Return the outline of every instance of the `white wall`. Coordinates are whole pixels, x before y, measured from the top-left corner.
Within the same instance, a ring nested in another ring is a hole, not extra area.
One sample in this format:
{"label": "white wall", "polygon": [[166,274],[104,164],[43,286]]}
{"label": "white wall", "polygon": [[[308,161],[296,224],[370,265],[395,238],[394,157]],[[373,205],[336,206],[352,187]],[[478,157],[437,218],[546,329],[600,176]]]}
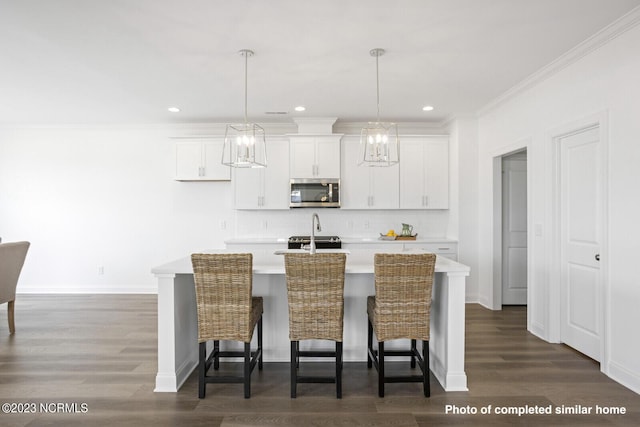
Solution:
{"label": "white wall", "polygon": [[451,179],[450,194],[452,202],[450,212],[449,230],[448,235],[458,240],[458,261],[469,266],[471,271],[466,281],[466,301],[471,302],[479,301],[478,274],[478,238],[479,234],[478,221],[478,139],[477,118],[458,118],[449,125],[451,153]]}
{"label": "white wall", "polygon": [[[0,235],[4,241],[28,240],[32,243],[17,291],[61,292],[154,292],[156,286],[150,273],[151,267],[199,248],[220,247],[226,233],[218,228],[221,221],[231,218],[231,183],[186,183],[173,181],[173,144],[168,138],[172,131],[150,128],[129,129],[97,128],[89,129],[50,129],[0,130]],[[104,266],[104,274],[99,274],[99,266]]]}
{"label": "white wall", "polygon": [[608,217],[609,246],[603,248],[603,263],[607,262],[609,298],[605,320],[607,329],[604,372],[640,393],[640,343],[630,326],[640,324],[640,288],[637,277],[637,257],[640,252],[640,201],[636,184],[640,181],[640,86],[637,81],[640,74],[640,27],[636,26],[545,80],[497,107],[482,114],[479,119],[479,255],[479,299],[489,305],[493,299],[492,244],[493,214],[492,201],[494,157],[508,152],[523,141],[528,141],[530,176],[530,224],[539,224],[543,235],[531,238],[529,265],[530,271],[529,329],[544,338],[554,340],[554,314],[549,311],[558,305],[552,291],[556,284],[549,282],[550,260],[548,256],[556,237],[551,234],[551,148],[550,136],[555,129],[603,112],[609,117],[609,134],[608,181],[609,203],[606,209]]}
{"label": "white wall", "polygon": [[[220,134],[220,126],[194,127],[137,127],[0,129],[0,237],[5,241],[28,240],[32,243],[17,292],[156,292],[156,282],[150,272],[152,267],[203,249],[224,247],[224,240],[234,237],[259,236],[287,237],[296,234],[310,234],[310,209],[275,211],[235,211],[233,207],[232,182],[174,182],[174,143],[170,137],[198,134]],[[323,233],[344,236],[374,236],[391,228],[400,229],[403,222],[410,223],[422,237],[446,237],[449,227],[449,211],[357,211],[320,209]]]}

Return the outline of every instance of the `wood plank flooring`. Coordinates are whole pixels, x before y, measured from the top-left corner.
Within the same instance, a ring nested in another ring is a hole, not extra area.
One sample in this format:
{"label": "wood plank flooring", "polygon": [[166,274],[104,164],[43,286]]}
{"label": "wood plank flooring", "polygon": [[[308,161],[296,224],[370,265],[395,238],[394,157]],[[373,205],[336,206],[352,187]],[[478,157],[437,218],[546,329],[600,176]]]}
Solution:
{"label": "wood plank flooring", "polygon": [[[376,370],[367,371],[366,363],[345,363],[343,399],[336,400],[333,384],[299,384],[297,399],[290,399],[288,363],[266,363],[263,372],[254,371],[251,399],[243,400],[241,384],[209,385],[206,399],[197,399],[197,378],[194,373],[178,393],[153,393],[157,363],[157,335],[156,296],[149,295],[19,295],[16,304],[16,335],[8,334],[5,305],[0,306],[0,404],[9,403],[11,409],[36,407],[35,413],[0,413],[0,426],[92,425],[127,426],[332,426],[545,425],[640,426],[640,396],[600,374],[598,364],[566,346],[545,343],[526,331],[526,307],[508,307],[496,313],[475,304],[467,304],[466,369],[470,391],[446,393],[432,376],[432,398],[422,398],[420,384],[387,384],[385,399],[377,398]],[[556,409],[564,407],[591,409],[591,415],[505,415],[493,413],[495,408],[524,408],[528,405]],[[595,415],[596,405],[603,407],[625,407],[626,415]],[[478,414],[458,415],[446,413],[447,405],[477,409]],[[311,369],[331,369],[330,365],[314,364]],[[492,414],[479,413],[492,404]],[[394,368],[408,369],[408,363],[397,364]]]}

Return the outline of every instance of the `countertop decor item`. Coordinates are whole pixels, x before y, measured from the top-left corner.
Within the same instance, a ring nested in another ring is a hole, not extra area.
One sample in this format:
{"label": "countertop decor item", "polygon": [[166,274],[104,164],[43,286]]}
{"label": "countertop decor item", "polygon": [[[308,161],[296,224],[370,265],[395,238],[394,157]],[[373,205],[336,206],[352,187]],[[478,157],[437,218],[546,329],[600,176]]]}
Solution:
{"label": "countertop decor item", "polygon": [[416,240],[417,236],[417,233],[412,235],[407,236],[401,235],[396,237],[396,240]]}
{"label": "countertop decor item", "polygon": [[385,235],[381,233],[379,239],[380,240],[384,240],[389,241],[398,239],[396,235]]}

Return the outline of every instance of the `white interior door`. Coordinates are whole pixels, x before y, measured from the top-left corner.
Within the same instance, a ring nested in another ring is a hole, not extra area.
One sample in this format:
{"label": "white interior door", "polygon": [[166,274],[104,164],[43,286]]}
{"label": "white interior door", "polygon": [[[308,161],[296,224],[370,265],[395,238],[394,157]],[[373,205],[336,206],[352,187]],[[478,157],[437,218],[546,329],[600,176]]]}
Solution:
{"label": "white interior door", "polygon": [[503,246],[502,255],[502,304],[511,305],[527,305],[527,166],[526,151],[503,158],[502,191],[503,200],[502,231]]}
{"label": "white interior door", "polygon": [[601,279],[599,263],[601,236],[602,201],[602,179],[601,175],[599,129],[595,127],[564,137],[560,139],[560,171],[561,243],[560,247],[561,285],[561,337],[562,341],[595,360],[600,361],[600,343],[602,331],[602,318]]}

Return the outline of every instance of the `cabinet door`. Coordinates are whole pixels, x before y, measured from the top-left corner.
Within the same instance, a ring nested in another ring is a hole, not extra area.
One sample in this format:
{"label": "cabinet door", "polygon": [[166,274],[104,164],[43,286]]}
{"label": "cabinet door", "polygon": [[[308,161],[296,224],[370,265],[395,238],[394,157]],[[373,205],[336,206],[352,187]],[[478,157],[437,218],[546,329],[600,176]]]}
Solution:
{"label": "cabinet door", "polygon": [[224,144],[224,139],[208,141],[202,143],[202,179],[207,180],[216,180],[227,181],[231,179],[231,167],[222,164],[222,155]]}
{"label": "cabinet door", "polygon": [[262,204],[261,208],[266,209],[289,209],[290,196],[289,173],[289,142],[286,140],[272,140],[267,143],[268,166],[263,169],[263,177],[264,181],[262,186],[263,192]]}
{"label": "cabinet door", "polygon": [[447,137],[434,137],[410,138],[403,139],[400,144],[400,209],[448,209],[449,193],[449,146]]}
{"label": "cabinet door", "polygon": [[234,175],[233,179],[234,187],[234,205],[236,209],[258,209],[261,205],[263,193],[263,168],[234,168]]}
{"label": "cabinet door", "polygon": [[316,165],[315,146],[315,140],[312,138],[291,138],[290,145],[290,174],[291,178],[314,178],[315,176]]}
{"label": "cabinet door", "polygon": [[342,163],[341,172],[342,177],[340,190],[341,204],[341,209],[369,209],[371,198],[370,185],[370,169],[374,169],[367,167],[359,167],[357,164],[357,159],[359,147],[359,140],[352,138],[344,138],[342,142],[341,153],[341,159]]}
{"label": "cabinet door", "polygon": [[403,138],[400,143],[400,209],[424,209],[424,164],[423,149],[424,144],[423,140]]}
{"label": "cabinet door", "polygon": [[192,139],[186,138],[176,143],[176,180],[193,181],[212,181],[221,180],[226,181],[230,180],[231,174],[230,168],[221,163],[224,142],[222,138],[211,139],[201,137]]}
{"label": "cabinet door", "polygon": [[424,147],[424,154],[425,208],[430,209],[449,209],[449,145],[446,137],[434,140],[429,140]]}
{"label": "cabinet door", "polygon": [[176,143],[175,147],[176,161],[176,165],[175,180],[197,180],[201,179],[202,169],[201,170],[202,147],[200,141],[182,141]]}
{"label": "cabinet door", "polygon": [[340,178],[340,141],[339,137],[333,136],[328,137],[316,137],[316,176],[320,178]]}
{"label": "cabinet door", "polygon": [[387,167],[359,167],[370,170],[370,207],[374,209],[399,209],[399,165],[397,164]]}
{"label": "cabinet door", "polygon": [[263,209],[289,209],[289,143],[285,140],[268,140],[267,145],[267,168],[240,168],[234,169],[234,181],[235,208],[248,210]]}

